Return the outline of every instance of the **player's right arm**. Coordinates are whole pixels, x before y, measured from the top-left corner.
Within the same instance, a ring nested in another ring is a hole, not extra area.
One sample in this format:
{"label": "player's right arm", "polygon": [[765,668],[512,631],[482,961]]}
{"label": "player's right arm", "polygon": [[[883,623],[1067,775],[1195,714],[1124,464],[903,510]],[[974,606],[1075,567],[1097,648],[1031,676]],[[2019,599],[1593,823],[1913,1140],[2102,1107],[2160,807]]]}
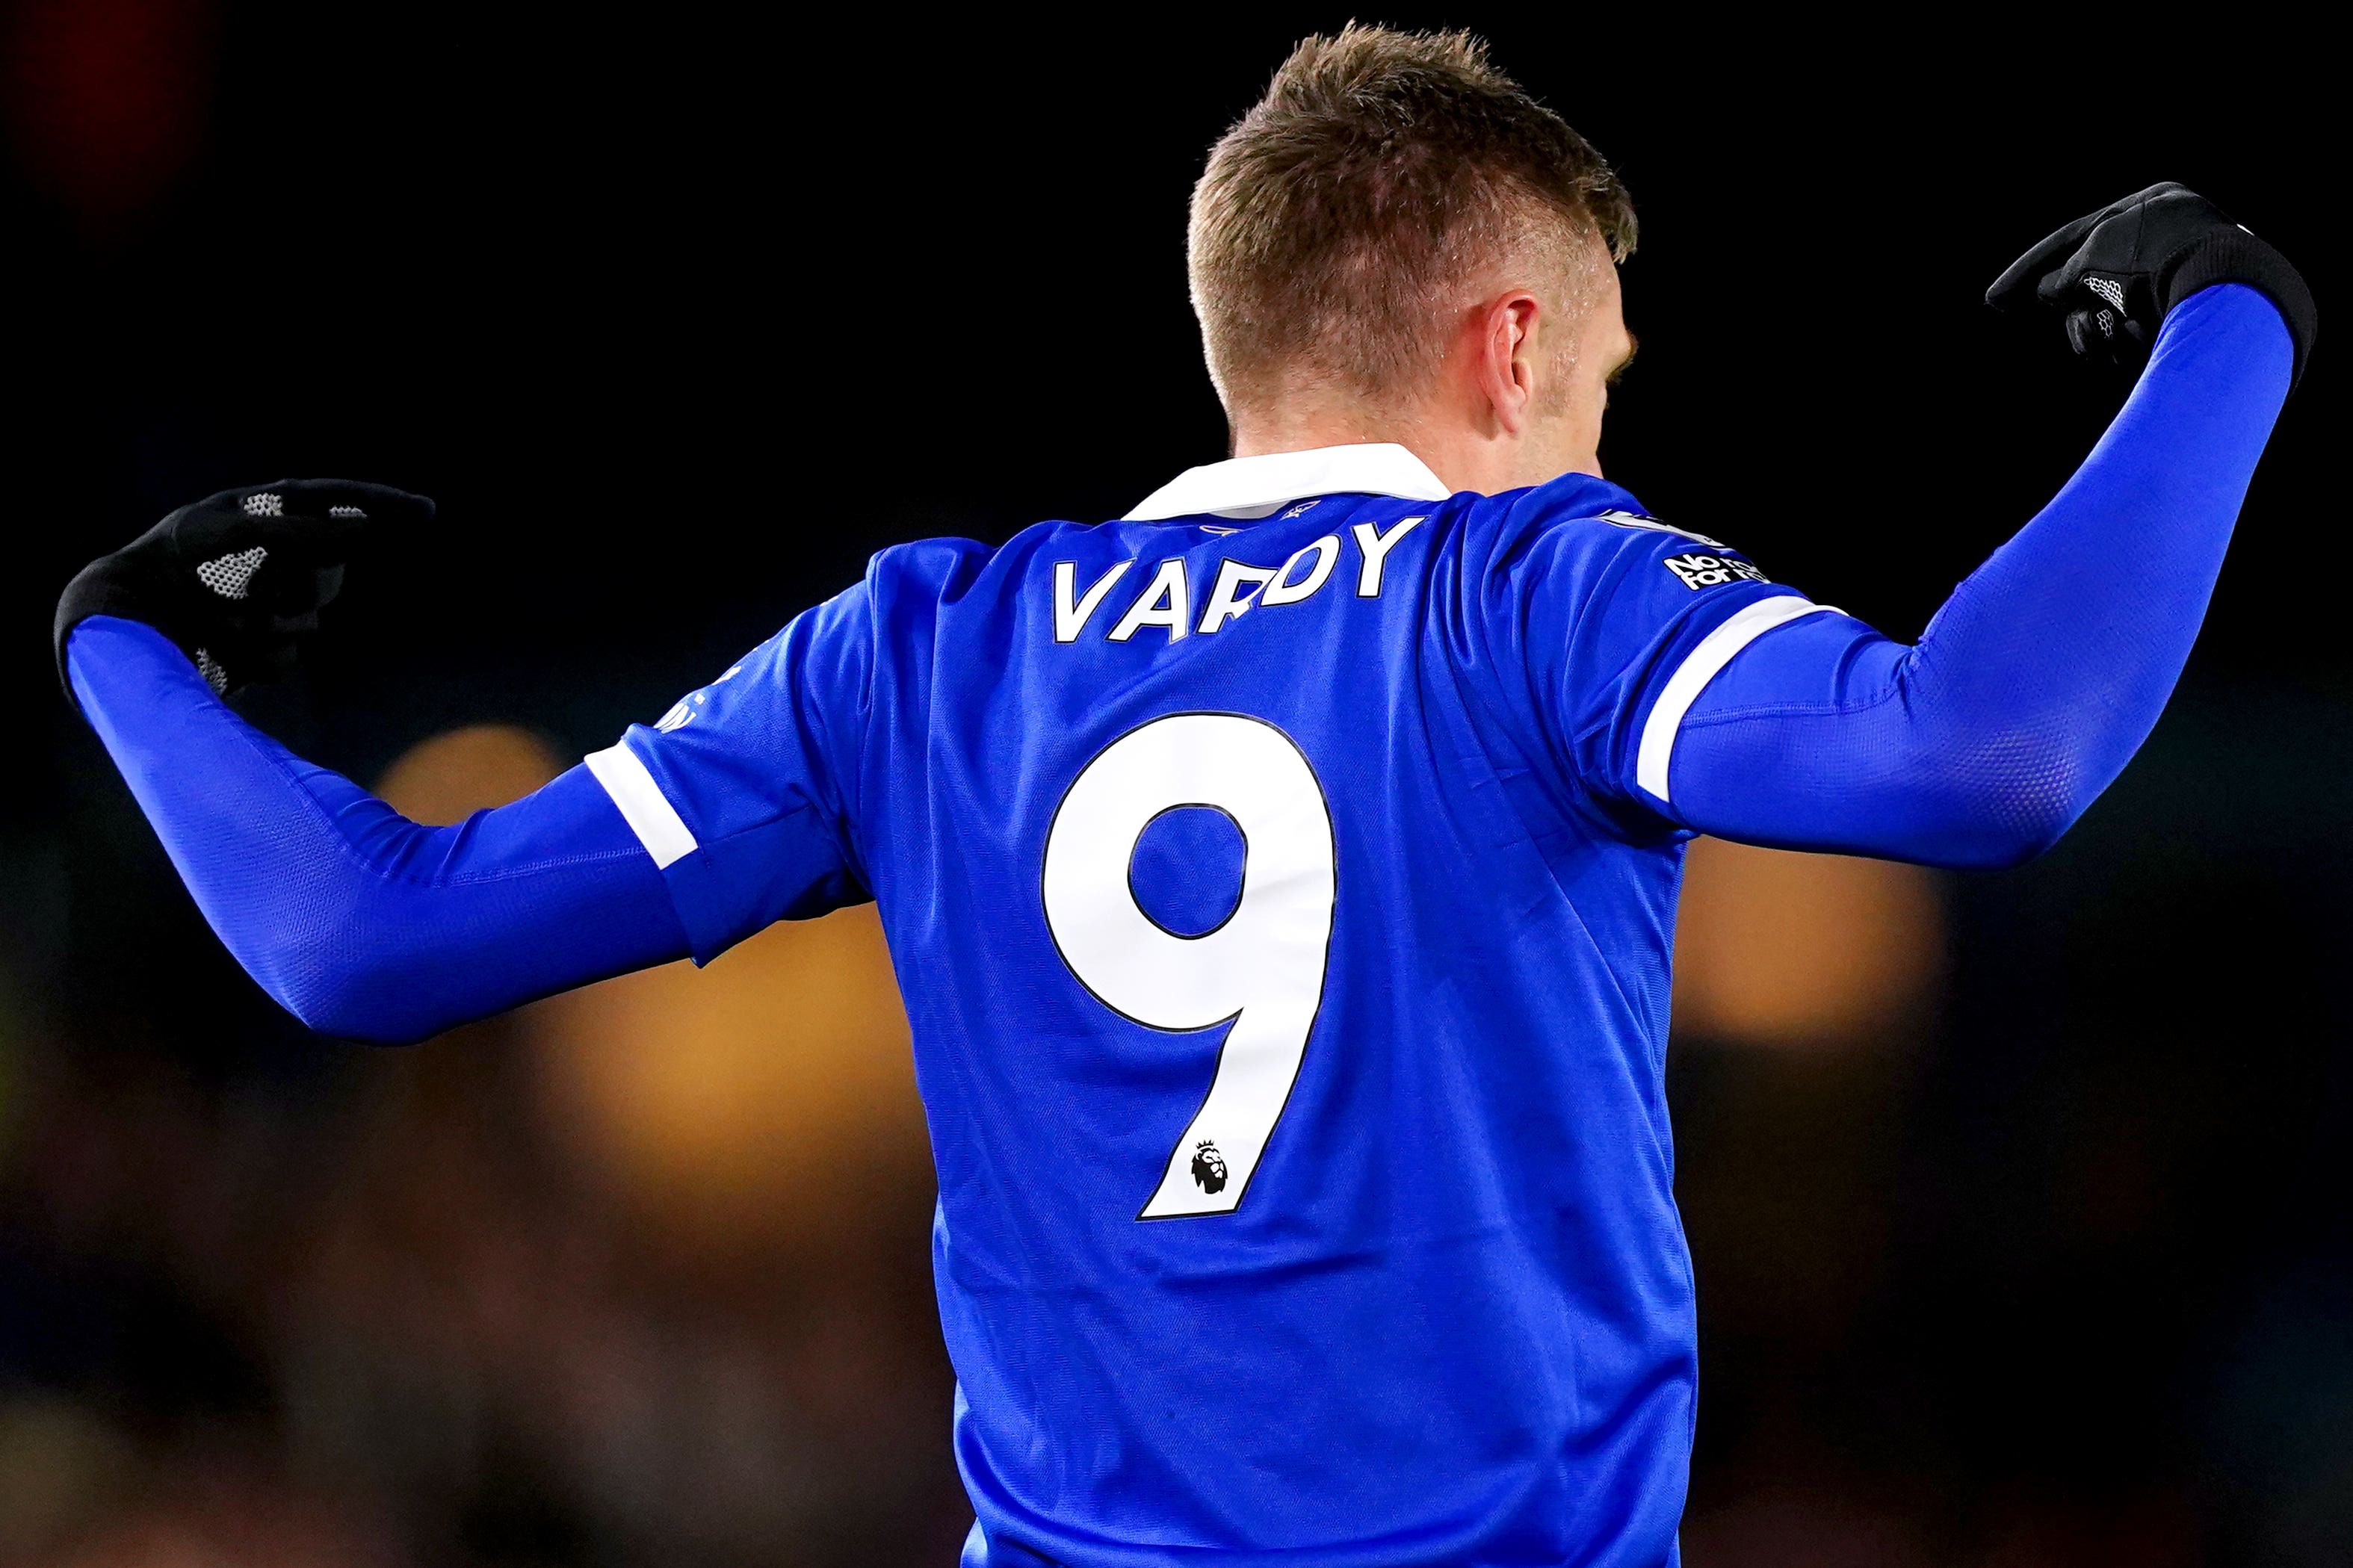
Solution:
{"label": "player's right arm", "polygon": [[[1684,827],[1745,842],[1969,867],[2010,865],[2047,849],[2119,773],[2155,725],[2186,662],[2214,586],[2248,482],[2315,332],[2316,315],[2302,280],[2278,254],[2180,186],[2158,186],[2062,230],[2025,257],[1995,289],[1995,303],[2033,299],[2063,313],[2079,353],[2152,342],[2147,370],[2102,440],[2061,493],[1955,592],[1915,646],[1891,642],[1857,619],[1778,589],[1741,588],[1749,602],[1621,680],[1582,722],[1580,771],[1602,795]],[[1615,613],[1640,620],[1669,589],[1647,569],[1618,595]]]}
{"label": "player's right arm", "polygon": [[221,495],[177,511],[140,541],[79,575],[60,604],[57,632],[60,675],[112,756],[207,921],[248,973],[281,1005],[320,1032],[377,1043],[406,1043],[560,990],[691,953],[702,959],[776,917],[815,913],[863,896],[847,850],[846,813],[822,747],[827,702],[862,696],[862,587],[803,617],[738,666],[723,720],[705,694],[694,746],[665,748],[643,727],[524,799],[448,827],[415,824],[347,779],[296,757],[227,708],[221,693],[286,663],[341,579],[343,553],[358,527],[429,518],[431,503],[377,487],[298,480]]}

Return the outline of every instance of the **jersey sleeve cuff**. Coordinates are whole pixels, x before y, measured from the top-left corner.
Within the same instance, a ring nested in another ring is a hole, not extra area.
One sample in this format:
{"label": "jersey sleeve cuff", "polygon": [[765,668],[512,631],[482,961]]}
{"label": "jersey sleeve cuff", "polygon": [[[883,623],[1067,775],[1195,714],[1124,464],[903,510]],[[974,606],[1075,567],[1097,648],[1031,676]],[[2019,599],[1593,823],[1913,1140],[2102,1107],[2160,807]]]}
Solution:
{"label": "jersey sleeve cuff", "polygon": [[584,764],[605,791],[660,874],[673,910],[687,933],[696,964],[705,964],[732,944],[735,935],[713,913],[713,899],[698,895],[707,879],[700,876],[699,842],[638,754],[624,741],[584,758]]}
{"label": "jersey sleeve cuff", "polygon": [[664,795],[641,759],[624,742],[585,757],[585,764],[605,790],[659,869],[665,870],[697,848],[696,838]]}
{"label": "jersey sleeve cuff", "polygon": [[1840,612],[1789,593],[1757,600],[1731,615],[1692,648],[1666,682],[1646,717],[1638,743],[1635,784],[1660,805],[1672,805],[1670,784],[1673,748],[1684,717],[1709,683],[1741,651],[1766,632],[1808,615]]}
{"label": "jersey sleeve cuff", "polygon": [[838,866],[831,840],[812,832],[807,806],[786,812],[707,842],[698,839],[638,751],[626,741],[583,759],[585,766],[604,790],[656,866],[697,963],[704,964],[776,919],[803,919],[871,898],[855,874]]}

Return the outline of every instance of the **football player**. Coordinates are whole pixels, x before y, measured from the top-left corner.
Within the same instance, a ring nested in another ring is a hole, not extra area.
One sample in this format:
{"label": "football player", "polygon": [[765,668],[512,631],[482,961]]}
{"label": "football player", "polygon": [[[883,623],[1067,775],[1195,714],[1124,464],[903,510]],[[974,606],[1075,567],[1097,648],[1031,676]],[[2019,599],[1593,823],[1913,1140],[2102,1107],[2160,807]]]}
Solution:
{"label": "football player", "polygon": [[[1082,1564],[1672,1564],[1695,1409],[1694,1285],[1674,1203],[1663,1081],[1671,939],[1684,846],[1694,834],[1957,867],[2007,866],[2047,848],[2121,771],[2156,721],[2191,647],[2247,483],[2316,330],[2306,285],[2275,250],[2179,185],[2152,186],[2052,235],[1995,285],[1996,306],[2048,311],[2084,353],[2147,358],[2136,387],[2081,471],[1965,584],[1913,647],[1776,582],[1728,544],[1651,516],[1596,460],[1610,380],[1630,353],[1616,268],[1636,241],[1629,196],[1602,157],[1462,37],[1355,27],[1303,43],[1210,156],[1190,214],[1191,288],[1233,455],[1176,477],[1116,521],[1041,522],[1000,545],[942,539],[900,546],[702,689],[526,799],[451,827],[425,827],[255,731],[220,698],[284,665],[332,592],[360,530],[397,541],[430,503],[377,486],[298,480],[235,490],[186,508],[75,580],[56,623],[60,669],[219,936],[269,994],[322,1032],[404,1042],[565,987],[688,954],[705,962],[770,922],[875,900],[902,985],[937,1165],[936,1290],[959,1389],[953,1441],[976,1513],[970,1568]],[[1836,496],[1835,475],[1792,469],[1758,481],[1774,499]]]}

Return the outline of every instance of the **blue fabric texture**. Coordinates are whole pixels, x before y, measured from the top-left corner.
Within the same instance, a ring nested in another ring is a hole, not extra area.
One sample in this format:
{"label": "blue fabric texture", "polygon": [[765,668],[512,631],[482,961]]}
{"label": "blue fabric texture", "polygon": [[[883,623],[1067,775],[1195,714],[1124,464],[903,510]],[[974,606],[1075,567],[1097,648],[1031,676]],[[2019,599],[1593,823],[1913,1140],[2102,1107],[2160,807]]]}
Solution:
{"label": "blue fabric texture", "polygon": [[1825,611],[1759,633],[1694,694],[1686,675],[1742,627],[1805,605],[1734,551],[1657,522],[1623,489],[1583,475],[1496,497],[1311,496],[1262,515],[1037,526],[999,547],[941,540],[884,552],[856,584],[624,742],[677,827],[662,869],[584,775],[454,829],[422,829],[243,726],[156,633],[95,619],[70,644],[76,689],[216,930],[271,993],[322,1028],[386,1040],[687,950],[704,959],[772,921],[874,898],[907,1006],[940,1182],[934,1256],[944,1331],[958,1376],[955,1450],[977,1512],[966,1568],[1039,1563],[1652,1568],[1673,1562],[1695,1407],[1695,1327],[1662,1079],[1674,905],[1690,832],[1960,864],[2004,864],[2049,843],[2130,757],[2178,677],[2288,373],[2287,334],[2260,295],[2226,285],[2178,309],[2137,392],[2077,479],[1961,589],[1915,650]]}
{"label": "blue fabric texture", "polygon": [[2228,283],[2198,292],[2168,315],[2144,376],[2094,451],[2056,498],[1953,593],[1915,647],[1903,647],[1847,616],[1810,616],[1766,633],[1730,663],[1689,710],[1674,749],[1668,814],[1682,825],[1732,839],[1968,867],[2010,865],[2048,848],[2118,774],[2154,726],[2186,661],[2211,596],[2245,489],[2288,388],[2294,345],[2275,306],[2256,289]]}
{"label": "blue fabric texture", "polygon": [[688,946],[653,864],[599,784],[577,766],[524,800],[448,827],[417,826],[343,777],[298,759],[224,706],[176,647],[153,627],[101,616],[80,623],[68,650],[75,692],[212,927],[251,975],[289,1011],[319,1032],[374,1043],[411,1043],[452,1026],[596,979],[685,955]]}
{"label": "blue fabric texture", "polygon": [[868,900],[858,842],[858,777],[836,760],[856,756],[869,700],[875,633],[862,584],[801,616],[711,683],[681,700],[656,728],[633,725],[625,740],[694,835],[697,849],[662,872],[698,961],[705,962],[778,919],[802,918]]}

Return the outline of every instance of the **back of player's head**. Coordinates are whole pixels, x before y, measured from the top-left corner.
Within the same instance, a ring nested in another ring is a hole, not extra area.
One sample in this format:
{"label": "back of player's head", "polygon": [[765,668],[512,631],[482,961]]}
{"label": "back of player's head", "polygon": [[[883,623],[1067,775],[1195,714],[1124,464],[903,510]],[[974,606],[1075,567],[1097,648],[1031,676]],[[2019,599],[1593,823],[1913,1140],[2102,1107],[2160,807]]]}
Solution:
{"label": "back of player's head", "polygon": [[1562,279],[1575,276],[1581,255],[1626,257],[1637,237],[1630,200],[1612,169],[1580,135],[1488,61],[1484,45],[1466,33],[1410,33],[1352,24],[1335,36],[1304,39],[1277,71],[1263,99],[1218,142],[1193,195],[1188,241],[1191,288],[1212,377],[1229,408],[1307,384],[1385,403],[1406,398],[1434,374],[1446,348],[1450,319],[1509,261],[1556,267]]}

